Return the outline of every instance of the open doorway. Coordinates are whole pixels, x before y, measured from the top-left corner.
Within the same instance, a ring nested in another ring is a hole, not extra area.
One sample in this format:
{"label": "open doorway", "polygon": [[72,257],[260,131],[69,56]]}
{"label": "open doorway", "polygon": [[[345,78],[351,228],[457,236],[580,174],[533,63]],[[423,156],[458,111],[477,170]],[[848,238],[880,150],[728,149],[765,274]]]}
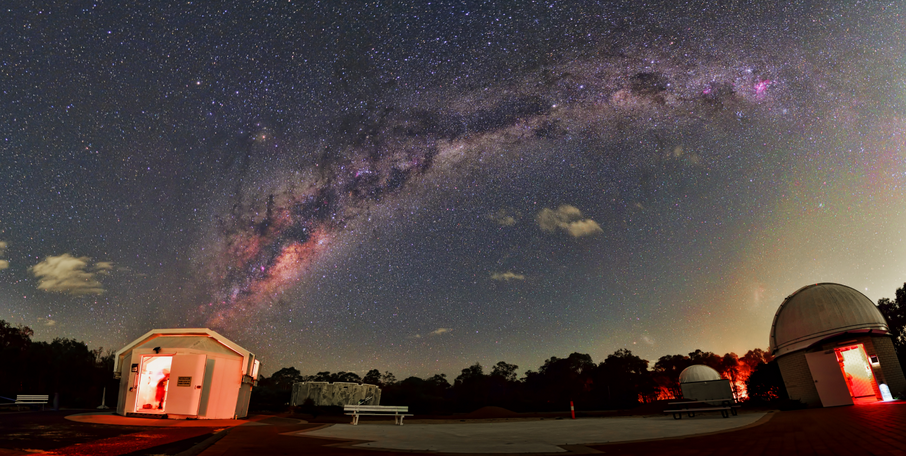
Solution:
{"label": "open doorway", "polygon": [[854,399],[860,399],[863,401],[873,401],[878,400],[879,393],[879,389],[871,368],[868,357],[862,344],[857,344],[850,346],[842,347],[835,349],[837,359],[842,371],[851,394]]}
{"label": "open doorway", "polygon": [[167,393],[169,385],[170,372],[173,356],[169,355],[143,355],[137,385],[137,391],[134,411],[138,413],[165,413]]}

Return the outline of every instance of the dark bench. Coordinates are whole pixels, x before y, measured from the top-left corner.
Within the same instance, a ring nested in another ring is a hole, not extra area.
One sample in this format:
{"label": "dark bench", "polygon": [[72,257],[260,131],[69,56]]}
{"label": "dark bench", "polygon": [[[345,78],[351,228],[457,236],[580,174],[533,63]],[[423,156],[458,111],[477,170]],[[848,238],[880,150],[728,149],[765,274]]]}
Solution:
{"label": "dark bench", "polygon": [[674,419],[681,419],[684,412],[689,417],[695,417],[696,412],[720,411],[723,418],[728,418],[730,414],[737,416],[736,410],[739,406],[734,403],[732,399],[719,399],[717,400],[695,401],[671,402],[667,404],[670,406],[677,406],[671,409],[665,409],[663,413],[672,413]]}
{"label": "dark bench", "polygon": [[344,405],[344,414],[352,416],[352,425],[357,425],[359,421],[359,417],[363,415],[393,416],[395,424],[402,426],[404,416],[413,416],[408,413],[408,406],[391,406],[369,405]]}

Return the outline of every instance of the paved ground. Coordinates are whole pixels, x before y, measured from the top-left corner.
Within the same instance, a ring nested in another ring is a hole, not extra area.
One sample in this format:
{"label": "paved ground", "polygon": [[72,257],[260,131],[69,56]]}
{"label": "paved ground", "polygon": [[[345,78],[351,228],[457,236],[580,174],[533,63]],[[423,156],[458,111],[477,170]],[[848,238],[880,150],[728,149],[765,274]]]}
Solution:
{"label": "paved ground", "polygon": [[[898,402],[823,409],[813,409],[772,413],[772,418],[763,424],[739,430],[701,436],[618,444],[567,446],[566,450],[576,453],[601,453],[615,455],[678,455],[682,456],[727,455],[739,456],[822,455],[858,456],[863,455],[906,455],[906,403]],[[360,449],[350,445],[362,443],[323,439],[297,431],[314,427],[311,423],[293,426],[240,426],[232,429],[225,437],[203,452],[201,456],[230,456],[248,454],[291,455],[369,455],[373,456],[399,453]],[[470,436],[462,435],[462,442],[467,442]]]}
{"label": "paved ground", "polygon": [[906,455],[906,402],[890,403],[877,402],[873,404],[832,408],[779,412],[768,422],[760,426],[701,437],[622,444],[591,446],[592,449],[606,453],[630,456],[652,455],[699,456],[774,456],[778,455],[825,456],[853,456],[872,455],[881,456]]}
{"label": "paved ground", "polygon": [[[64,419],[73,412],[49,412],[0,413],[0,455],[24,455],[48,451],[42,454],[132,456],[146,455],[215,456],[254,455],[341,455],[384,456],[405,454],[388,450],[364,449],[353,446],[364,442],[328,439],[300,431],[322,429],[326,424],[306,423],[294,418],[258,416],[238,426],[229,428],[181,426],[163,427],[97,424]],[[669,455],[690,456],[721,455],[747,456],[752,455],[881,455],[906,455],[906,402],[770,413],[767,422],[742,429],[706,435],[628,443],[569,445],[559,448],[570,453],[601,453],[614,455]],[[370,431],[375,429],[416,430],[412,423],[397,429],[390,423],[363,423],[358,428]],[[464,445],[470,441],[471,435],[464,433],[458,437]],[[544,420],[546,424],[556,425],[564,421]],[[488,423],[479,423],[479,427],[489,427]],[[688,422],[685,418],[676,424]],[[540,421],[522,421],[536,424]],[[417,432],[411,438],[420,438]]]}
{"label": "paved ground", "polygon": [[296,433],[299,437],[319,437],[343,440],[367,440],[354,447],[451,453],[548,453],[565,452],[563,446],[656,439],[717,432],[748,426],[765,417],[766,413],[745,413],[727,418],[722,418],[719,413],[710,413],[675,421],[671,416],[639,417],[591,418],[572,420],[545,420],[509,422],[436,424],[409,424],[402,426],[391,425],[389,417],[385,425],[365,425],[337,424],[321,429]]}

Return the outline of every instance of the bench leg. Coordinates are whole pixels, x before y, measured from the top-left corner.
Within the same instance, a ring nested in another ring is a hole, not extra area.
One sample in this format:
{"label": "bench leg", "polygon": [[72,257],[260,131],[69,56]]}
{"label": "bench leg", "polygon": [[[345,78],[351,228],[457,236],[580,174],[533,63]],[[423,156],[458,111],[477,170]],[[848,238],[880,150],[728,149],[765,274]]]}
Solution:
{"label": "bench leg", "polygon": [[737,416],[738,414],[737,410],[735,408],[731,408],[731,412],[733,416]]}
{"label": "bench leg", "polygon": [[729,412],[726,410],[721,410],[721,414],[724,418],[728,418],[729,416]]}
{"label": "bench leg", "polygon": [[395,419],[397,425],[401,426],[403,425],[403,421],[404,417],[402,414]]}
{"label": "bench leg", "polygon": [[353,413],[352,416],[352,420],[351,425],[357,425],[359,416],[357,414]]}
{"label": "bench leg", "polygon": [[682,419],[682,412],[678,413],[673,412],[673,418],[676,420]]}

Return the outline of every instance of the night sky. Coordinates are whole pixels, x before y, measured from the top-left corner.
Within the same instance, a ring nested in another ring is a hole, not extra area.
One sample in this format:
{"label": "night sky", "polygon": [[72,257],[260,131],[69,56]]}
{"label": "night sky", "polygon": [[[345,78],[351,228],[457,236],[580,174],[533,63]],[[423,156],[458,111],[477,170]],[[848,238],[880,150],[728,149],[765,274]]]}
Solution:
{"label": "night sky", "polygon": [[303,372],[390,370],[399,378],[457,372],[477,361],[488,367],[501,360],[534,370],[548,357],[588,352],[597,362],[621,347],[647,359],[700,349],[721,353],[767,347],[772,316],[784,297],[806,284],[839,281],[872,298],[891,297],[906,278],[906,8],[902,2],[711,1],[609,2],[510,1],[301,2],[287,1],[208,2],[6,2],[0,17],[0,319],[34,328],[36,341],[68,337],[115,350],[155,327],[210,327],[260,356],[266,374],[291,365]]}

